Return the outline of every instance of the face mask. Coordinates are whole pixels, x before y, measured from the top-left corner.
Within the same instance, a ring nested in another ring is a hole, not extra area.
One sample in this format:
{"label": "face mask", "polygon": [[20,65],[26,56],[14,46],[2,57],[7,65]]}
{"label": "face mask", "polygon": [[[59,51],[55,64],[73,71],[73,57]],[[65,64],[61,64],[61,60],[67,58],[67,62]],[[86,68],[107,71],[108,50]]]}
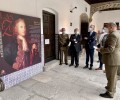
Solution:
{"label": "face mask", "polygon": [[90,33],[92,31],[94,30],[91,28],[89,28]]}
{"label": "face mask", "polygon": [[105,30],[103,28],[102,33],[105,33]]}
{"label": "face mask", "polygon": [[107,27],[105,30],[106,30],[106,33],[110,32],[109,31]]}
{"label": "face mask", "polygon": [[78,34],[78,32],[75,32],[75,34]]}

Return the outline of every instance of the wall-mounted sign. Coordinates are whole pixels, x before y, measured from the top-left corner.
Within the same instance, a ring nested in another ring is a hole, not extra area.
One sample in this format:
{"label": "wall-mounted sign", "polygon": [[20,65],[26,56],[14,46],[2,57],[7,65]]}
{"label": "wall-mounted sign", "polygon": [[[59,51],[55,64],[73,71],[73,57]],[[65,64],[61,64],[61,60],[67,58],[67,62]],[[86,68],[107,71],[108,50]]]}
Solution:
{"label": "wall-mounted sign", "polygon": [[45,39],[45,44],[50,44],[50,40],[49,39]]}

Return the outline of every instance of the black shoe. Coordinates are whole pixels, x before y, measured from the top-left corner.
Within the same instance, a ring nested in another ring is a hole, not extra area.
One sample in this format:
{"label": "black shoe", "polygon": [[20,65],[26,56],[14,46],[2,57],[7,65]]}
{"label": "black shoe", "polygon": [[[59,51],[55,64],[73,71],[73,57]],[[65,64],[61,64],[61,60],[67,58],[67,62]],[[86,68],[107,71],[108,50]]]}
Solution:
{"label": "black shoe", "polygon": [[62,65],[62,63],[58,64],[61,65]]}
{"label": "black shoe", "polygon": [[92,67],[90,67],[89,70],[92,70]]}
{"label": "black shoe", "polygon": [[114,98],[107,92],[105,93],[98,95],[105,98]]}
{"label": "black shoe", "polygon": [[76,68],[80,65],[76,65],[75,68]]}
{"label": "black shoe", "polygon": [[74,65],[72,64],[70,64],[69,67]]}
{"label": "black shoe", "polygon": [[68,63],[64,63],[67,65],[68,65]]}
{"label": "black shoe", "polygon": [[106,85],[105,87],[106,91],[108,88]]}
{"label": "black shoe", "polygon": [[87,66],[86,66],[82,68],[84,68],[85,69],[89,67]]}

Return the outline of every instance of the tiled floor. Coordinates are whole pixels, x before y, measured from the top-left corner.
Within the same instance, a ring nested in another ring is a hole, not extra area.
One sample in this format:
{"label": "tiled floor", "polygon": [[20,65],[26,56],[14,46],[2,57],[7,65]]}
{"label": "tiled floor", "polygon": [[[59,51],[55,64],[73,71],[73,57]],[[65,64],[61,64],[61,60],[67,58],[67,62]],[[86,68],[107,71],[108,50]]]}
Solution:
{"label": "tiled floor", "polygon": [[[66,65],[61,65],[63,66],[57,65],[53,68],[50,70],[39,74],[19,84],[4,91],[0,93],[0,100],[110,100],[112,99],[107,99],[100,97],[99,96],[100,93],[104,93],[105,91],[104,86],[106,86],[106,78],[104,73],[102,72],[104,71],[96,71],[95,68],[98,67],[97,58],[97,56],[96,56],[93,70],[83,69],[85,60],[84,56],[80,58],[80,65],[78,68],[74,68],[74,66],[70,67]],[[118,81],[117,86],[117,91],[113,100],[120,100],[120,81]]]}

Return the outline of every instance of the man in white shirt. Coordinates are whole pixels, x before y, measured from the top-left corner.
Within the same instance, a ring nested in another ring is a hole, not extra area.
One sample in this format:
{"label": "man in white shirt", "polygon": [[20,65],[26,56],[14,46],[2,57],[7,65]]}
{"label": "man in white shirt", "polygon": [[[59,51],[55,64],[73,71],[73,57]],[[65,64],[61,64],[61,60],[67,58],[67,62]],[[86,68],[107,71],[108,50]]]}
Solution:
{"label": "man in white shirt", "polygon": [[[98,40],[98,46],[97,44],[98,48],[103,48],[104,46],[103,40],[104,41],[106,41],[102,39],[106,39],[103,37],[108,34],[108,29],[107,28],[103,28]],[[99,51],[98,53],[98,57],[99,57],[100,64],[98,68],[95,70],[102,70],[103,65],[102,60],[102,55]]]}

